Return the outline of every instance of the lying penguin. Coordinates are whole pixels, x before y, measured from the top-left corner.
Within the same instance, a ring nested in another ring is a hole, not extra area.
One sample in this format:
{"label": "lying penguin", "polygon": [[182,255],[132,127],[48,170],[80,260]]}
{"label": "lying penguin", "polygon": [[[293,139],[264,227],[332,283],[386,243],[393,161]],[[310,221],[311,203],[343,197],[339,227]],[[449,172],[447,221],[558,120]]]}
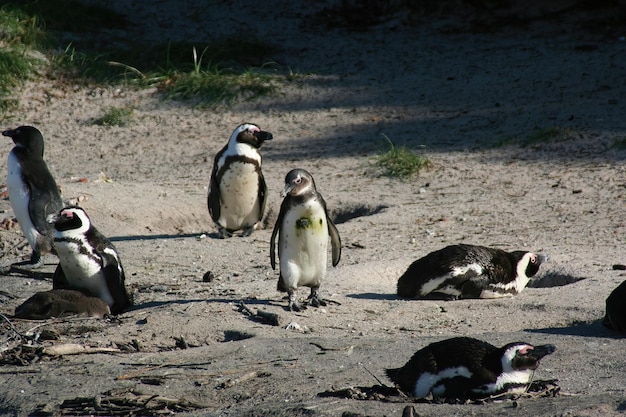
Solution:
{"label": "lying penguin", "polygon": [[500,348],[480,340],[467,337],[456,337],[431,344],[417,351],[402,368],[386,369],[387,376],[405,392],[416,397],[425,398],[432,394],[433,397],[448,400],[458,400],[477,399],[500,394],[519,394],[525,392],[532,380],[533,375],[543,357],[552,353],[557,349],[551,344],[536,346],[523,342],[510,343]]}
{"label": "lying penguin", "polygon": [[517,295],[525,288],[529,281],[539,270],[540,265],[547,260],[547,256],[525,251],[507,252],[499,249],[475,245],[457,244],[430,253],[412,263],[407,270],[399,279],[397,285],[397,293],[400,298],[423,298],[452,300],[462,298],[497,298]]}
{"label": "lying penguin", "polygon": [[88,317],[103,318],[110,313],[110,308],[104,301],[97,297],[91,296],[77,290],[57,289],[36,293],[15,309],[14,317],[22,319],[39,320],[48,319],[53,317],[57,318],[69,315],[84,315]]}
{"label": "lying penguin", "polygon": [[125,274],[118,254],[112,243],[95,228],[84,210],[79,207],[71,206],[63,209],[59,212],[48,216],[48,221],[54,224],[55,231],[54,238],[54,245],[60,261],[53,275],[53,289],[72,289],[79,290],[100,298],[108,304],[113,314],[117,314],[126,310],[133,304],[125,286]]}

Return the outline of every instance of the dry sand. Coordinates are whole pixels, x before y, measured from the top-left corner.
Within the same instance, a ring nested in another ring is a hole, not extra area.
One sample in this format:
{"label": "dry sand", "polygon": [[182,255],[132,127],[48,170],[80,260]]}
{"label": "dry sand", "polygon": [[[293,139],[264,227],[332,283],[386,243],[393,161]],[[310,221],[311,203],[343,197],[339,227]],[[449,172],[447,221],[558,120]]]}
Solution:
{"label": "dry sand", "polygon": [[[320,11],[338,2],[211,2],[201,6],[189,1],[111,2],[139,22],[130,35],[150,39],[209,39],[241,30],[253,31],[279,48],[277,62],[303,75],[282,88],[284,94],[217,109],[198,109],[188,103],[161,101],[155,91],[137,91],[124,87],[74,87],[51,80],[29,84],[19,95],[22,105],[19,118],[3,121],[7,128],[29,123],[38,127],[47,139],[45,156],[66,200],[79,201],[100,231],[112,239],[119,250],[137,306],[114,322],[90,319],[13,322],[19,331],[53,329],[61,338],[43,345],[77,343],[100,348],[124,348],[123,353],[46,357],[25,366],[0,366],[0,414],[26,416],[40,406],[55,414],[64,400],[129,390],[207,405],[193,415],[230,416],[339,416],[346,411],[371,416],[400,416],[411,398],[382,401],[317,397],[327,390],[388,384],[383,369],[403,365],[418,348],[444,338],[466,334],[498,345],[517,340],[558,346],[536,371],[537,379],[557,379],[561,394],[553,398],[527,398],[477,405],[413,404],[420,415],[547,415],[608,416],[626,411],[625,341],[600,325],[606,297],[625,277],[611,266],[626,262],[625,150],[611,145],[625,138],[626,45],[617,28],[588,28],[575,19],[538,19],[521,26],[495,25],[489,33],[477,33],[472,25],[482,17],[467,5],[431,21],[392,12],[376,25],[363,15],[364,32],[327,24]],[[350,214],[364,207],[373,213],[336,224],[343,240],[343,256],[321,287],[321,295],[331,301],[327,307],[292,313],[276,287],[278,273],[269,266],[269,242],[285,174],[295,166],[311,171],[332,212]],[[395,281],[413,260],[443,246],[460,242],[545,252],[551,257],[538,277],[584,278],[567,285],[529,288],[513,299],[443,302],[396,299]],[[207,185],[214,156],[239,122],[254,122],[275,135],[263,148],[263,169],[269,189],[269,227],[244,238],[218,239],[206,207]],[[427,155],[435,167],[407,181],[369,175],[372,158],[385,144],[383,136]],[[16,274],[2,277],[1,312],[7,314],[36,291],[49,290],[56,259],[48,256],[43,276]],[[129,127],[103,127],[90,124],[108,106],[134,106],[134,119]],[[4,263],[30,254],[18,226],[0,231]],[[539,130],[559,128],[562,136],[525,146],[493,144],[512,138],[525,139]],[[258,323],[239,310],[241,299],[250,309],[279,314],[281,326]],[[535,9],[496,10],[490,20],[519,14],[534,17]],[[17,346],[14,333],[2,325],[3,349]],[[6,219],[14,217],[7,199],[0,204]],[[202,280],[208,270],[216,276],[211,283]]]}

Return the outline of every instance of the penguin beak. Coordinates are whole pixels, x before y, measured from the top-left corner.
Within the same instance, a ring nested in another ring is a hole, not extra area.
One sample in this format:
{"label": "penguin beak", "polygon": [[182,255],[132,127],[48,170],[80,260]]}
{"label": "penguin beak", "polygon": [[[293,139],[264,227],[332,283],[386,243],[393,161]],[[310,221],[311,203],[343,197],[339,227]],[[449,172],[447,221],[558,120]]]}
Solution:
{"label": "penguin beak", "polygon": [[253,134],[257,139],[259,143],[260,144],[267,140],[269,140],[273,139],[273,135],[269,132],[263,131],[255,131]]}
{"label": "penguin beak", "polygon": [[283,199],[285,197],[295,188],[296,184],[292,182],[285,184],[285,186],[283,190],[282,190],[280,194]]}
{"label": "penguin beak", "polygon": [[555,345],[550,344],[546,344],[546,345],[535,346],[534,349],[528,351],[528,356],[534,358],[537,362],[544,357],[548,355],[553,353],[556,349]]}
{"label": "penguin beak", "polygon": [[6,130],[2,132],[3,137],[4,136],[11,137],[15,136],[16,133],[15,130]]}
{"label": "penguin beak", "polygon": [[550,261],[549,260],[549,255],[543,254],[537,254],[536,259],[536,263],[537,265],[541,265],[542,263]]}

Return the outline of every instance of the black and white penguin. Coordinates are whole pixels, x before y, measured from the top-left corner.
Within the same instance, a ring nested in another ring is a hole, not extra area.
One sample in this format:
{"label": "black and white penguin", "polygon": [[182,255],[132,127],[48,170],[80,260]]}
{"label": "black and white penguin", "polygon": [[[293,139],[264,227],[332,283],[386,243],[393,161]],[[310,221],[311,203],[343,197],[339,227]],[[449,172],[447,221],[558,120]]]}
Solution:
{"label": "black and white penguin", "polygon": [[276,269],[275,241],[278,234],[278,252],[280,263],[280,272],[277,290],[289,293],[289,310],[301,311],[301,307],[297,301],[297,287],[306,286],[311,288],[309,303],[314,306],[326,305],[325,301],[319,298],[318,291],[326,272],[327,264],[327,249],[329,236],[332,244],[332,265],[337,266],[341,255],[341,240],[335,225],[328,215],[326,204],[321,194],[317,192],[313,177],[304,169],[293,169],[286,176],[284,189],[281,194],[284,198],[271,238],[270,247],[270,259],[272,268]]}
{"label": "black and white penguin", "polygon": [[111,313],[108,305],[100,298],[88,295],[80,291],[63,289],[55,289],[36,293],[15,309],[15,318],[38,320],[48,319],[54,317],[58,318],[69,315],[84,315],[88,317],[103,318]]}
{"label": "black and white penguin", "polygon": [[386,369],[387,376],[405,392],[414,396],[422,398],[430,396],[451,400],[477,399],[499,394],[516,394],[523,393],[531,382],[534,373],[543,357],[554,352],[556,348],[551,344],[536,346],[523,342],[510,343],[500,348],[480,340],[467,337],[456,337],[431,344],[417,351],[402,368]]}
{"label": "black and white penguin", "polygon": [[541,264],[547,260],[547,256],[525,251],[508,252],[494,248],[458,243],[430,253],[412,263],[407,270],[399,279],[397,285],[397,293],[400,298],[423,298],[452,300],[462,298],[498,298],[512,296],[520,293],[526,286],[529,281],[538,271]]}
{"label": "black and white penguin", "polygon": [[274,136],[269,132],[263,131],[255,124],[246,123],[238,126],[234,131],[225,147],[219,151],[215,157],[208,195],[208,207],[210,215],[217,226],[221,237],[231,237],[234,231],[243,230],[243,236],[249,236],[263,216],[266,202],[267,188],[261,168],[262,158],[259,149],[266,140],[271,140]]}
{"label": "black and white penguin", "polygon": [[84,210],[78,207],[67,207],[48,217],[48,221],[54,224],[55,231],[54,238],[54,245],[60,261],[53,275],[53,289],[69,289],[80,290],[100,298],[108,304],[113,314],[117,314],[127,309],[133,304],[125,286],[125,273],[114,245],[94,227]]}
{"label": "black and white penguin", "polygon": [[43,158],[44,148],[44,139],[39,130],[31,126],[21,126],[15,129],[3,131],[2,135],[11,137],[15,145],[9,154],[7,164],[8,171],[7,186],[10,202],[18,222],[32,250],[31,258],[29,264],[34,268],[42,265],[41,255],[47,253],[54,253],[52,239],[53,229],[46,219],[48,215],[59,211],[63,206],[59,190]]}
{"label": "black and white penguin", "polygon": [[602,324],[606,327],[622,333],[626,333],[626,281],[624,281],[610,293],[606,300],[606,313]]}

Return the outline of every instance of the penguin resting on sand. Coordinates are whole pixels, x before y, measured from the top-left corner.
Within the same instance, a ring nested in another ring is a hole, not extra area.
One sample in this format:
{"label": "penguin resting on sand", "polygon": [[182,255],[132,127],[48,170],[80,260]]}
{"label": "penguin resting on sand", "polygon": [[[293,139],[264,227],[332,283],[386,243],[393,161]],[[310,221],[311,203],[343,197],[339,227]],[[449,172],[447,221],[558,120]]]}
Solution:
{"label": "penguin resting on sand", "polygon": [[552,353],[557,349],[551,344],[536,346],[523,342],[510,343],[500,348],[480,340],[467,337],[456,337],[431,344],[417,351],[403,367],[386,370],[386,375],[406,393],[421,398],[431,395],[435,398],[442,398],[448,400],[458,400],[477,399],[500,394],[519,394],[525,392],[532,381],[533,375],[543,357]]}
{"label": "penguin resting on sand", "polygon": [[277,290],[289,293],[289,310],[301,311],[301,307],[297,301],[297,288],[301,286],[310,286],[309,304],[316,307],[327,304],[319,296],[318,291],[326,273],[327,265],[327,249],[329,236],[332,247],[332,265],[337,266],[341,255],[341,240],[336,227],[329,217],[325,201],[317,190],[312,175],[303,169],[293,169],[286,176],[284,189],[281,194],[284,198],[270,241],[270,260],[272,268],[276,269],[275,241],[278,234],[278,252],[280,264],[280,272]]}
{"label": "penguin resting on sand", "polygon": [[1,135],[11,137],[15,145],[9,154],[7,164],[8,171],[7,186],[10,202],[15,216],[32,250],[30,261],[24,264],[18,264],[36,268],[42,266],[41,254],[54,253],[52,240],[53,229],[46,219],[49,214],[55,213],[63,207],[61,196],[58,188],[43,158],[44,148],[44,140],[40,131],[33,126],[21,126],[15,129],[3,131]]}
{"label": "penguin resting on sand", "polygon": [[423,298],[452,300],[462,298],[495,298],[508,297],[519,294],[538,271],[541,264],[547,260],[547,256],[525,251],[507,252],[499,249],[475,245],[457,244],[430,253],[412,263],[406,271],[399,279],[397,285],[397,293],[400,298]]}
{"label": "penguin resting on sand", "polygon": [[49,216],[48,221],[54,224],[55,231],[54,240],[55,248],[60,261],[53,275],[53,289],[70,289],[79,290],[100,298],[106,302],[113,314],[117,314],[126,310],[132,305],[132,300],[125,287],[125,274],[118,254],[113,244],[94,227],[86,213],[82,208],[72,206],[63,209],[59,212]]}
{"label": "penguin resting on sand", "polygon": [[267,188],[261,168],[262,159],[259,149],[264,142],[273,138],[273,134],[261,130],[257,125],[246,123],[238,126],[234,131],[225,147],[219,151],[215,157],[210,182],[208,197],[208,207],[210,215],[217,226],[221,238],[231,237],[234,231],[243,230],[243,236],[249,236],[263,216],[266,204]]}

